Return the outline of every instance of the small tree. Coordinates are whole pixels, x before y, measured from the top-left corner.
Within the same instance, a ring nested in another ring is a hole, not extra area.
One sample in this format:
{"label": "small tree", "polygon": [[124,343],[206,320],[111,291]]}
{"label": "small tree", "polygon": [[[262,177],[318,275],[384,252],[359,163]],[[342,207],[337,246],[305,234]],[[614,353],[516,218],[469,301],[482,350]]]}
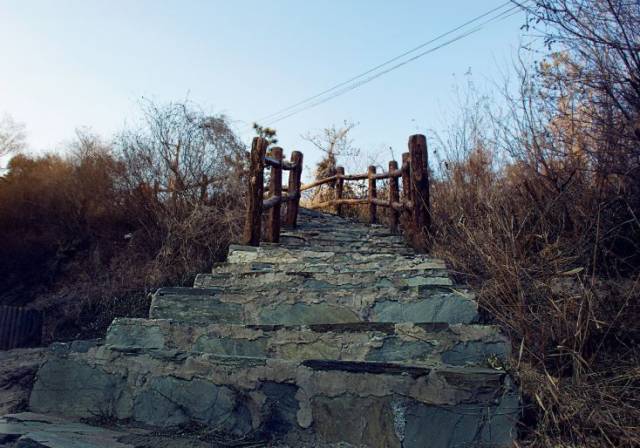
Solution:
{"label": "small tree", "polygon": [[276,137],[277,132],[275,129],[268,127],[264,127],[254,122],[252,126],[256,133],[256,136],[264,138],[269,142],[269,145],[274,145],[278,142],[277,135]]}
{"label": "small tree", "polygon": [[[349,138],[349,134],[358,124],[351,122],[345,120],[341,127],[332,126],[324,129],[320,132],[316,134],[307,133],[301,137],[311,143],[324,154],[323,158],[317,163],[314,175],[316,180],[322,179],[336,175],[337,157],[358,157],[361,151],[353,145],[353,141]],[[329,195],[335,188],[335,181],[315,190],[313,200]]]}

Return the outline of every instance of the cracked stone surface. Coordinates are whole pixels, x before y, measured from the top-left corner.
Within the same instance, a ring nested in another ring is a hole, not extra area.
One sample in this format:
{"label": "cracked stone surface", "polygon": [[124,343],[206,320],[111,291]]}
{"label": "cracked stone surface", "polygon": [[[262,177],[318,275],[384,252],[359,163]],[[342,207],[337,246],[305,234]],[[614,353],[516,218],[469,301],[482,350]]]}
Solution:
{"label": "cracked stone surface", "polygon": [[[298,229],[283,231],[281,244],[264,244],[259,247],[231,246],[227,263],[215,265],[211,273],[198,274],[193,288],[161,288],[153,296],[149,319],[115,319],[104,340],[54,344],[38,372],[29,403],[32,412],[119,423],[124,434],[116,439],[123,446],[146,437],[125,425],[139,425],[167,430],[195,426],[231,440],[264,441],[264,446],[449,448],[465,446],[506,447],[513,443],[520,406],[518,393],[507,373],[492,366],[508,362],[511,343],[496,327],[480,324],[473,293],[467,286],[453,284],[443,261],[414,253],[398,236],[381,227],[358,224],[330,215],[301,210]],[[0,420],[0,440],[5,429]],[[45,432],[57,428],[52,422]]]}
{"label": "cracked stone surface", "polygon": [[184,352],[198,352],[232,356],[265,357],[283,359],[320,359],[354,361],[371,361],[405,363],[433,366],[445,364],[455,366],[473,365],[486,367],[488,359],[494,357],[506,362],[509,355],[509,342],[496,327],[483,325],[472,325],[437,323],[393,323],[359,322],[342,324],[286,325],[239,325],[223,324],[193,325],[188,323],[161,319],[130,319],[118,318],[111,324],[105,343],[113,351],[134,352],[149,350],[178,350]]}
{"label": "cracked stone surface", "polygon": [[5,351],[0,351],[0,415],[22,411],[26,408],[29,398],[29,393],[36,374],[37,370],[44,360],[46,354],[46,350],[41,348],[26,348],[24,349],[16,349]]}

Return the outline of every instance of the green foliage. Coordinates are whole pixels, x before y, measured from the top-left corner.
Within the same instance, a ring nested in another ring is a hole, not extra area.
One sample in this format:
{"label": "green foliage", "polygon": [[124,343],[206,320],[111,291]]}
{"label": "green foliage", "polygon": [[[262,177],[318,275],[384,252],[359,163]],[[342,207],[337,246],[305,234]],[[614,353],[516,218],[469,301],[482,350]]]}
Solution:
{"label": "green foliage", "polygon": [[277,132],[275,129],[268,127],[264,127],[254,122],[252,126],[256,134],[256,136],[264,138],[269,142],[269,145],[275,145],[278,141],[276,137]]}

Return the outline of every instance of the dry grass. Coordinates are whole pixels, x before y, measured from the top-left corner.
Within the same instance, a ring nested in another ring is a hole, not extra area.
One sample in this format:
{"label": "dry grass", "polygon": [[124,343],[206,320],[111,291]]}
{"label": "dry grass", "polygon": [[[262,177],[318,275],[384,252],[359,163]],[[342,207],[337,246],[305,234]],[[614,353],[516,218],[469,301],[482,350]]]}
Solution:
{"label": "dry grass", "polygon": [[[488,150],[478,149],[462,157],[447,159],[445,170],[432,181],[432,253],[447,260],[457,280],[475,288],[485,321],[499,324],[512,340],[514,356],[508,368],[520,386],[523,398],[520,446],[561,447],[632,447],[640,445],[640,289],[640,269],[637,250],[640,232],[640,223],[634,219],[634,196],[611,195],[612,188],[590,182],[588,176],[573,175],[562,191],[553,188],[549,180],[526,163],[496,164]],[[367,206],[347,207],[345,215],[367,222]],[[308,199],[308,204],[330,200],[334,192],[328,189]],[[379,218],[385,223],[385,212],[379,208]]]}
{"label": "dry grass", "polygon": [[640,445],[640,351],[637,344],[640,337],[640,273],[628,246],[629,239],[637,241],[639,222],[620,217],[620,208],[595,185],[577,177],[561,192],[550,189],[544,176],[537,176],[525,165],[511,165],[495,171],[490,162],[490,155],[476,151],[460,162],[448,161],[445,176],[433,184],[434,253],[448,260],[459,279],[477,288],[479,302],[487,319],[499,323],[511,338],[515,355],[510,368],[520,384],[525,402],[523,425],[524,446],[591,446],[631,447]]}

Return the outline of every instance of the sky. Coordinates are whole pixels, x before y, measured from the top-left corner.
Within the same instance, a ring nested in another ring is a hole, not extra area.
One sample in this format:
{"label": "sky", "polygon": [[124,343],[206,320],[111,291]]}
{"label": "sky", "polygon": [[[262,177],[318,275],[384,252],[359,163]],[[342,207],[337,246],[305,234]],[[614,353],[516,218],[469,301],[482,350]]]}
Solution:
{"label": "sky", "polygon": [[[207,113],[226,114],[245,143],[252,139],[251,123],[348,79],[425,42],[503,3],[505,0],[315,0],[0,0],[0,114],[7,113],[26,126],[29,149],[33,152],[60,151],[73,136],[77,127],[87,127],[108,139],[125,127],[137,123],[142,97],[161,102],[189,100],[201,106]],[[353,143],[371,158],[389,160],[391,151],[397,159],[406,148],[408,135],[444,126],[444,118],[455,111],[455,90],[470,79],[482,89],[500,81],[508,71],[520,43],[524,12],[497,22],[325,103],[273,124],[286,155],[295,149],[304,152],[307,167],[319,160],[320,153],[301,137],[346,120],[359,123],[352,133]]]}

